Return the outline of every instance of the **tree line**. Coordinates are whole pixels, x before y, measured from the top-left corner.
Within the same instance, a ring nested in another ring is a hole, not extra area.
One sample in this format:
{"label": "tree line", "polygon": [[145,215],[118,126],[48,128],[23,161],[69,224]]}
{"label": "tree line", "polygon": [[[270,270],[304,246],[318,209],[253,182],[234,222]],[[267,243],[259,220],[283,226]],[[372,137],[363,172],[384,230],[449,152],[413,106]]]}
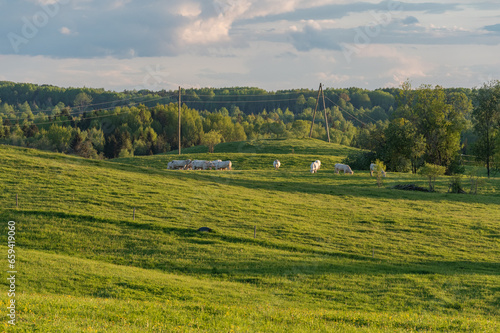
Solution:
{"label": "tree line", "polygon": [[[476,89],[434,87],[426,85],[414,89],[408,81],[399,88],[378,89],[373,91],[357,88],[336,89],[330,88],[324,89],[327,107],[326,111],[332,142],[363,148],[371,152],[357,158],[383,161],[393,171],[414,171],[425,163],[445,166],[449,173],[459,172],[462,154],[473,154],[487,165],[488,172],[499,165],[499,83],[493,80]],[[89,88],[62,88],[46,85],[0,82],[0,140],[4,143],[75,154],[92,158],[113,158],[123,156],[155,154],[178,148],[177,128],[178,91],[131,91],[115,92]],[[182,146],[187,147],[217,141],[229,142],[267,138],[307,137],[318,100],[318,91],[305,89],[285,90],[272,92],[250,87],[182,89]],[[317,112],[313,129],[313,137],[326,140],[325,119],[322,111]]]}

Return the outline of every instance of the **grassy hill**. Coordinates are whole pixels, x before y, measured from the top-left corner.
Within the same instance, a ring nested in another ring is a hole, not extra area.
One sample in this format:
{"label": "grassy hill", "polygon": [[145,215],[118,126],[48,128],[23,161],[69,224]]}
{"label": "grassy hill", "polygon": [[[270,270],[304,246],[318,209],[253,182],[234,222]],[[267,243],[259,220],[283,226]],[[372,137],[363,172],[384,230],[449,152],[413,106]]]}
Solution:
{"label": "grassy hill", "polygon": [[235,170],[259,170],[272,168],[274,159],[279,159],[283,168],[287,170],[306,170],[310,169],[310,164],[317,159],[321,160],[323,170],[333,170],[335,163],[340,163],[350,152],[359,150],[354,148],[326,142],[315,139],[290,139],[288,140],[263,140],[240,142],[221,143],[215,147],[213,154],[209,154],[207,146],[199,146],[183,149],[181,151],[182,155],[178,155],[178,151],[173,151],[163,155],[158,155],[147,157],[124,158],[112,160],[116,162],[160,169],[165,169],[168,162],[174,159],[193,159],[212,160],[216,159],[231,160]]}
{"label": "grassy hill", "polygon": [[[0,146],[1,222],[6,236],[6,221],[16,220],[18,326],[4,328],[14,332],[48,331],[53,332],[237,332],[462,331],[495,332],[500,329],[500,241],[500,179],[487,180],[480,195],[457,195],[445,193],[448,181],[446,176],[438,180],[439,193],[422,193],[393,190],[390,186],[399,183],[426,182],[410,174],[389,174],[381,189],[366,171],[356,170],[353,176],[335,175],[329,164],[341,159],[350,148],[320,143],[313,139],[254,143],[255,151],[246,143],[221,145],[221,151],[209,155],[203,152],[184,150],[186,158],[220,157],[234,159],[236,167],[233,172],[165,170],[167,161],[179,158],[171,154],[109,161],[96,161],[20,148]],[[308,172],[309,163],[319,157],[325,166],[314,176]],[[291,159],[278,171],[271,170],[274,155]],[[213,227],[214,233],[196,233],[201,226]],[[8,299],[4,291],[0,300],[4,309]],[[16,193],[19,197],[19,207],[14,206]],[[1,288],[8,289],[3,277]],[[5,240],[0,249],[7,252]]]}
{"label": "grassy hill", "polygon": [[[280,140],[266,139],[250,141],[221,143],[215,146],[214,153],[236,153],[259,154],[288,154],[323,155],[336,156],[340,157],[345,156],[350,152],[356,149],[349,147],[314,139],[305,138],[307,139],[287,139]],[[205,146],[195,146],[197,147],[183,148],[182,152],[186,154],[203,153],[207,153],[209,149]],[[171,154],[177,154],[177,150],[168,153]]]}

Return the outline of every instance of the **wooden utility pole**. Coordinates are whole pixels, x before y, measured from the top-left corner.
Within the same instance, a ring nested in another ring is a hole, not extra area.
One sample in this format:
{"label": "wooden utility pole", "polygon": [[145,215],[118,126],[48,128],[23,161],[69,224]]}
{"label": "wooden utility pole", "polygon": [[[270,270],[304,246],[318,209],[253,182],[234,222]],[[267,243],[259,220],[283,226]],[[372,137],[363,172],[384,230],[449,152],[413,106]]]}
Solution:
{"label": "wooden utility pole", "polygon": [[310,130],[309,138],[313,137],[312,136],[313,127],[315,120],[316,113],[319,101],[320,94],[321,90],[321,84],[320,82],[320,87],[318,92],[318,96],[316,101],[315,110],[314,110],[312,122]]}
{"label": "wooden utility pole", "polygon": [[178,154],[181,155],[181,88],[179,85],[179,92],[178,111]]}
{"label": "wooden utility pole", "polygon": [[320,84],[318,93],[318,97],[316,103],[315,109],[313,114],[313,118],[310,130],[309,138],[310,137],[311,139],[316,113],[318,106],[320,95],[321,94],[323,101],[324,113],[326,130],[328,138],[328,142],[330,142],[330,138],[328,122],[326,110],[326,106],[324,94],[321,82]]}
{"label": "wooden utility pole", "polygon": [[322,86],[320,83],[320,87],[322,95],[324,111],[324,115],[326,130],[329,144],[330,142],[330,138],[329,127],[327,115],[326,110],[326,106],[325,101],[324,92],[322,88]]}

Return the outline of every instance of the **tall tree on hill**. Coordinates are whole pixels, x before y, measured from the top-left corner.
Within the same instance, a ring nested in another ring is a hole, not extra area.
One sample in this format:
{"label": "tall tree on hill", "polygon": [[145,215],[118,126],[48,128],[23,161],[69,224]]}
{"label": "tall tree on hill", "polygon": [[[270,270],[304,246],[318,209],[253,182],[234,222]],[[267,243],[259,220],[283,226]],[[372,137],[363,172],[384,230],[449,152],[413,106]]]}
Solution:
{"label": "tall tree on hill", "polygon": [[410,165],[413,173],[416,173],[418,168],[422,163],[421,158],[425,151],[425,140],[422,134],[418,134],[415,126],[409,121],[403,118],[393,119],[384,132],[386,137],[386,159],[391,170],[398,171],[406,171],[408,163]]}
{"label": "tall tree on hill", "polygon": [[486,164],[488,176],[490,178],[490,170],[493,163],[495,154],[498,148],[496,138],[499,134],[500,130],[500,81],[492,81],[485,84],[474,92],[474,104],[475,104],[473,112],[474,122],[474,129],[479,137],[474,147],[475,153],[478,159]]}
{"label": "tall tree on hill", "polygon": [[119,146],[118,141],[114,134],[112,134],[106,138],[106,141],[104,147],[104,156],[111,159],[117,157],[119,153]]}
{"label": "tall tree on hill", "polygon": [[460,135],[465,126],[465,116],[466,108],[458,107],[454,100],[449,100],[443,88],[439,86],[433,88],[429,85],[423,85],[416,89],[411,89],[410,82],[405,82],[402,87],[399,98],[399,106],[395,113],[395,117],[404,118],[408,120],[415,125],[418,134],[422,134],[425,138],[426,146],[425,160],[429,163],[448,167],[459,152],[460,148]]}
{"label": "tall tree on hill", "polygon": [[206,145],[209,148],[209,152],[212,153],[214,152],[214,147],[222,141],[222,136],[218,131],[212,130],[209,132],[204,134],[202,141],[202,144]]}
{"label": "tall tree on hill", "polygon": [[81,92],[76,95],[74,102],[75,107],[78,107],[80,112],[83,112],[86,107],[92,102],[92,97],[84,92]]}

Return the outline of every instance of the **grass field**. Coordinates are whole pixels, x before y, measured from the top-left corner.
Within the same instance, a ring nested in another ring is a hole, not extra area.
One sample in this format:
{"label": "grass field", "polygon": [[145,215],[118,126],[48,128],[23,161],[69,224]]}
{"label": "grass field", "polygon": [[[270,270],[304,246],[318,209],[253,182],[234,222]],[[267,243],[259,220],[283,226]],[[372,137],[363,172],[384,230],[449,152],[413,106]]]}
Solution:
{"label": "grass field", "polygon": [[[446,194],[449,178],[438,178],[437,193],[410,192],[391,189],[391,185],[413,183],[425,186],[426,180],[410,174],[389,174],[381,189],[366,170],[356,170],[354,175],[335,175],[332,169],[352,148],[310,140],[264,140],[259,142],[222,144],[213,155],[200,146],[184,150],[181,158],[202,159],[231,159],[235,164],[232,172],[166,170],[167,161],[180,158],[173,154],[102,161],[96,161],[27,149],[0,146],[1,221],[4,235],[0,250],[7,254],[7,221],[16,220],[17,279],[16,283],[17,325],[10,328],[5,315],[0,327],[9,332],[359,332],[429,331],[498,332],[500,326],[500,178],[485,179],[479,195]],[[7,311],[7,279],[2,277],[1,314]],[[309,164],[316,159],[322,160],[322,169],[316,174],[309,174]],[[278,172],[271,169],[274,158],[282,160],[283,166]],[[215,233],[197,233],[197,229],[204,226],[213,228]]]}

